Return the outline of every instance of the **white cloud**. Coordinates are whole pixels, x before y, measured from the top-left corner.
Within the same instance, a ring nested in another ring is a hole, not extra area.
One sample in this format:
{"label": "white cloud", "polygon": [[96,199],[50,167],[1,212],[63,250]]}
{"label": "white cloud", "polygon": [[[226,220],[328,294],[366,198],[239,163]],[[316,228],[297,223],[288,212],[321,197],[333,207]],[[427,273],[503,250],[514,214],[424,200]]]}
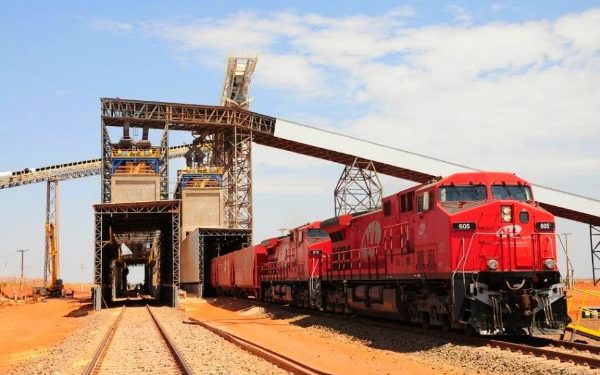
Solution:
{"label": "white cloud", "polygon": [[446,8],[453,16],[455,21],[461,23],[470,23],[471,21],[471,16],[470,12],[466,9],[456,5],[447,5]]}
{"label": "white cloud", "polygon": [[310,92],[314,95],[327,95],[327,87],[321,84],[325,81],[318,67],[312,65],[303,56],[283,54],[265,54],[259,56],[260,62],[256,69],[256,80],[260,81],[264,85],[277,88],[286,87],[293,91]]}
{"label": "white cloud", "polygon": [[98,19],[100,20],[95,20],[91,22],[92,27],[98,30],[104,31],[108,31],[125,32],[132,31],[134,27],[131,23],[121,21],[106,19]]}
{"label": "white cloud", "polygon": [[[569,172],[598,182],[600,153],[591,140],[597,132],[600,109],[600,9],[565,15],[553,20],[514,22],[492,22],[474,25],[469,11],[452,4],[445,9],[453,15],[458,24],[407,26],[407,18],[417,16],[413,7],[400,7],[378,16],[354,15],[337,17],[289,12],[240,12],[221,19],[199,19],[165,23],[146,23],[141,28],[145,33],[168,40],[178,46],[180,54],[194,56],[190,60],[222,66],[222,59],[214,56],[245,53],[260,55],[253,86],[279,90],[283,97],[301,97],[331,101],[332,105],[359,108],[352,117],[341,115],[327,118],[327,114],[316,113],[325,123],[337,123],[337,130],[393,146],[484,169],[512,170],[549,185],[567,184]],[[277,168],[288,166],[299,168],[290,158],[279,156],[261,161]],[[580,193],[597,194],[596,186],[583,186]],[[503,4],[492,4],[492,11],[501,11]],[[552,155],[553,163],[548,163],[548,155]]]}

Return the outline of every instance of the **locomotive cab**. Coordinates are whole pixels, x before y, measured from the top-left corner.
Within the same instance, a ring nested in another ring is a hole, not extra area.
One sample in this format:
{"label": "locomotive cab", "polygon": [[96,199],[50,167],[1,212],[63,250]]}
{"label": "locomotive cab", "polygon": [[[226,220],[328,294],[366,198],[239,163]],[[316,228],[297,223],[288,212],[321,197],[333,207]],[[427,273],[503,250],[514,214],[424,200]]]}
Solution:
{"label": "locomotive cab", "polygon": [[481,334],[534,333],[562,332],[569,321],[566,308],[566,297],[556,263],[556,252],[553,216],[542,208],[534,201],[531,188],[527,182],[509,173],[466,173],[453,175],[436,183],[436,204],[439,212],[448,218],[448,246],[452,249],[449,261],[452,287],[451,299],[455,318]]}

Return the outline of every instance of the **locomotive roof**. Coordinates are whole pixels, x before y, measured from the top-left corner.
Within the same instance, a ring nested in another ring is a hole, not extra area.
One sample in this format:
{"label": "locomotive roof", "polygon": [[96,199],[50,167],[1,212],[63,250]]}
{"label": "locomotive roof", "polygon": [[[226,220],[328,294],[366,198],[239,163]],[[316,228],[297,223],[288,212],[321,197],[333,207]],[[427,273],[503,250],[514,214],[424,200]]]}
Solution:
{"label": "locomotive roof", "polygon": [[443,178],[438,178],[435,180],[425,184],[417,185],[399,192],[383,198],[384,201],[396,196],[412,191],[417,191],[429,189],[435,186],[440,186],[453,184],[464,185],[474,184],[472,185],[483,184],[489,186],[495,184],[500,184],[504,183],[509,184],[513,184],[530,185],[527,181],[517,176],[513,173],[507,172],[490,172],[480,171],[478,172],[462,172],[453,174]]}
{"label": "locomotive roof", "polygon": [[512,184],[529,185],[529,183],[513,173],[505,172],[463,172],[459,173],[456,173],[441,179],[442,180],[437,181],[437,185],[460,184],[480,184],[489,185],[506,183],[507,184]]}

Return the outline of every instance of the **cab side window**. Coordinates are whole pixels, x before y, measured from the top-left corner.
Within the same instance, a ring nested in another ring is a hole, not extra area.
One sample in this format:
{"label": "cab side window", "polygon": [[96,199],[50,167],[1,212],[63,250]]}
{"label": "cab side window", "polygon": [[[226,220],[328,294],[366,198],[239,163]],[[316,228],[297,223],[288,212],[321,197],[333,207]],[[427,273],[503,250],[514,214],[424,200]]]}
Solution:
{"label": "cab side window", "polygon": [[413,211],[413,205],[414,193],[412,192],[408,192],[410,193],[402,194],[400,198],[401,208],[400,212],[406,212]]}
{"label": "cab side window", "polygon": [[417,211],[420,212],[426,212],[432,209],[434,204],[434,202],[433,191],[427,191],[417,196]]}

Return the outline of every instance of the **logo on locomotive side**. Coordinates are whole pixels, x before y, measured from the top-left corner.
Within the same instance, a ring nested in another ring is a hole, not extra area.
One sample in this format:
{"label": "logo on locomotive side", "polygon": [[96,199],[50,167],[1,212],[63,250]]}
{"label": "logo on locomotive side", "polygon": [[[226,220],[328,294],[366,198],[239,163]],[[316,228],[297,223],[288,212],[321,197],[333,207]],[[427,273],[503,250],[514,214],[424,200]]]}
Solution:
{"label": "logo on locomotive side", "polygon": [[382,227],[378,221],[371,221],[368,225],[363,234],[360,247],[361,251],[361,257],[364,258],[375,255],[376,248],[378,247],[381,241],[382,233]]}
{"label": "logo on locomotive side", "polygon": [[285,244],[284,244],[278,249],[277,256],[277,261],[280,262],[284,262],[289,252],[289,244],[287,243]]}
{"label": "logo on locomotive side", "polygon": [[496,233],[498,237],[502,236],[506,236],[511,237],[511,236],[520,234],[522,230],[522,226],[515,224],[509,224],[511,225],[506,225],[500,228]]}

